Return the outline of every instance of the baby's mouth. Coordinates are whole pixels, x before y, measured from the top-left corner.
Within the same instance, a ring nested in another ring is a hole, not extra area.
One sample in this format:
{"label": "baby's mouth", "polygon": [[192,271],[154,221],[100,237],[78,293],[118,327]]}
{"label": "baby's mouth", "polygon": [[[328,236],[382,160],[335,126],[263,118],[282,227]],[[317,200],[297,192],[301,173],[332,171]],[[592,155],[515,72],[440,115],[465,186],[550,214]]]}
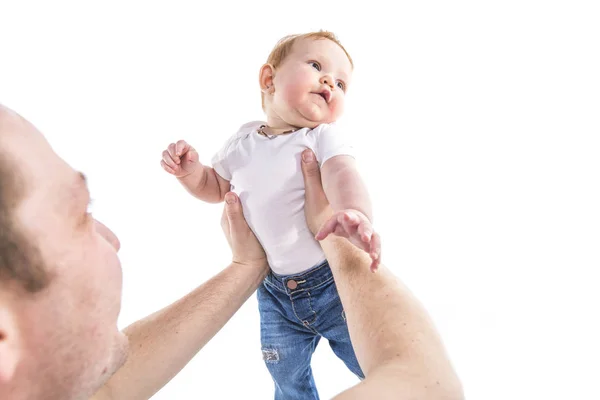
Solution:
{"label": "baby's mouth", "polygon": [[314,93],[320,96],[324,99],[326,103],[330,103],[329,102],[331,98],[331,92],[330,92],[326,90],[320,92]]}

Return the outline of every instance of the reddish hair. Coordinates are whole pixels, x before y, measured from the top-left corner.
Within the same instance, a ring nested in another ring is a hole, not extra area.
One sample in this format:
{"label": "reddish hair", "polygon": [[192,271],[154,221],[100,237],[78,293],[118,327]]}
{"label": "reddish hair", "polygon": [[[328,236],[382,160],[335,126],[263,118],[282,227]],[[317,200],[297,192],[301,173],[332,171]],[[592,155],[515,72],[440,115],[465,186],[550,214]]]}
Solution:
{"label": "reddish hair", "polygon": [[[344,51],[350,62],[353,69],[354,67],[353,60],[347,51],[337,38],[332,32],[320,30],[322,31],[300,34],[288,35],[279,40],[267,58],[267,64],[271,64],[276,70],[291,52],[295,43],[300,40],[307,39],[319,40],[326,39],[330,40],[335,43]],[[261,94],[262,106],[264,110],[264,94]]]}

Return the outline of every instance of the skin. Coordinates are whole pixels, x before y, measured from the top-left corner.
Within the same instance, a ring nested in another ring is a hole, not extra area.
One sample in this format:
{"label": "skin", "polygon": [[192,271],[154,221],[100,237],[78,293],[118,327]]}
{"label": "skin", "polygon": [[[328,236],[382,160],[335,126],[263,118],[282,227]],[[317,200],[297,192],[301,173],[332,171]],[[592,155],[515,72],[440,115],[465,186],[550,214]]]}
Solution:
{"label": "skin", "polygon": [[[259,75],[259,82],[261,89],[265,95],[265,110],[268,128],[267,132],[271,134],[277,134],[290,129],[296,129],[301,127],[314,128],[321,124],[336,122],[344,111],[346,94],[352,77],[352,66],[344,51],[335,42],[325,39],[300,39],[294,45],[291,52],[277,69],[268,63],[262,66]],[[327,99],[323,99],[322,92],[327,92]]]}
{"label": "skin", "polygon": [[117,328],[117,318],[120,312],[122,281],[121,266],[117,254],[120,242],[109,229],[95,221],[88,213],[89,194],[83,176],[58,157],[41,134],[29,123],[15,113],[2,107],[0,111],[0,138],[3,155],[9,158],[19,173],[24,187],[24,197],[13,213],[23,233],[37,249],[51,278],[50,284],[43,290],[34,294],[24,293],[15,282],[2,282],[1,306],[4,317],[0,326],[0,358],[2,362],[0,374],[0,398],[81,398],[82,393],[92,393],[124,363],[127,351],[127,338]]}
{"label": "skin", "polygon": [[133,324],[121,332],[116,328],[121,299],[121,266],[117,255],[120,245],[116,236],[87,212],[89,196],[83,176],[58,157],[35,127],[7,108],[0,106],[0,142],[3,156],[12,160],[24,185],[24,198],[13,214],[23,232],[38,249],[51,277],[49,285],[38,293],[26,293],[18,281],[0,281],[0,398],[13,400],[30,399],[86,399],[96,392],[96,399],[147,399],[178,373],[240,307],[262,281],[268,269],[264,252],[246,224],[237,197],[232,194],[233,202],[226,204],[226,217],[222,223],[234,256],[232,262],[219,274],[177,302]]}
{"label": "skin", "polygon": [[[25,186],[24,199],[13,213],[23,231],[37,248],[51,275],[50,285],[36,294],[25,293],[18,282],[2,281],[0,293],[0,399],[86,399],[96,392],[93,399],[148,399],[179,372],[240,307],[262,281],[268,270],[264,252],[245,221],[239,199],[232,193],[227,193],[223,227],[233,253],[232,262],[220,273],[178,301],[118,332],[117,324],[121,295],[121,269],[117,254],[120,242],[107,227],[94,220],[87,211],[89,196],[83,177],[54,153],[41,134],[29,123],[10,110],[0,107],[0,144],[5,156],[13,160]],[[347,317],[350,333],[366,380],[337,397],[341,399],[463,399],[462,389],[446,355],[442,343],[425,311],[411,293],[383,267],[380,274],[368,273],[370,259],[344,239],[331,235],[321,242],[330,263]],[[335,218],[321,185],[320,171],[312,153],[307,150],[303,155],[302,169],[305,177],[307,222],[315,234]]]}
{"label": "skin", "polygon": [[[267,122],[266,132],[272,135],[283,134],[287,131],[305,127],[312,128],[337,121],[343,115],[347,91],[350,85],[353,68],[344,50],[336,43],[327,39],[313,39],[309,38],[296,41],[291,51],[277,69],[271,64],[262,65],[259,74],[259,83],[264,96],[264,106]],[[337,215],[337,224],[330,223],[321,233],[320,240],[333,233],[345,237],[354,245],[369,254],[372,260],[370,270],[375,272],[381,260],[381,241],[373,226],[373,212],[367,188],[358,172],[354,158],[346,155],[340,155],[327,160],[323,165],[323,186],[330,202]],[[221,202],[231,186],[229,182],[217,174],[213,168],[201,164],[196,150],[183,139],[169,145],[162,153],[161,165],[164,170],[177,178],[187,191],[196,198],[211,203]],[[344,223],[344,229],[339,228]]]}
{"label": "skin", "polygon": [[[425,309],[404,284],[394,276],[383,264],[375,275],[368,272],[369,258],[365,254],[337,235],[329,235],[321,244],[330,264],[339,295],[345,310],[349,330],[357,358],[366,377],[361,383],[336,397],[340,400],[363,399],[459,400],[464,398],[462,387],[445,351],[442,341]],[[337,214],[333,213],[321,184],[321,172],[311,150],[304,150],[302,168],[306,190],[306,205],[305,210],[307,221],[312,232],[318,235],[333,224],[343,231],[347,228],[349,219],[344,218],[341,224]]]}

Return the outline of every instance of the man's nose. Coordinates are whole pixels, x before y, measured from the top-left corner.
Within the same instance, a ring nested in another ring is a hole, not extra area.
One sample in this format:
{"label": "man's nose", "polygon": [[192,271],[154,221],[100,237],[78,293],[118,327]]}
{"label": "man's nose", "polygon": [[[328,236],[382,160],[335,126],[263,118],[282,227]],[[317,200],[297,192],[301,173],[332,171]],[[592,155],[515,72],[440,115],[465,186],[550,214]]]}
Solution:
{"label": "man's nose", "polygon": [[117,252],[119,251],[120,247],[120,242],[117,236],[107,227],[99,221],[95,219],[95,226],[96,232],[100,234],[106,241],[114,247]]}
{"label": "man's nose", "polygon": [[325,84],[329,86],[330,86],[331,89],[334,89],[334,83],[333,78],[329,75],[325,75],[321,77],[320,82],[321,84]]}

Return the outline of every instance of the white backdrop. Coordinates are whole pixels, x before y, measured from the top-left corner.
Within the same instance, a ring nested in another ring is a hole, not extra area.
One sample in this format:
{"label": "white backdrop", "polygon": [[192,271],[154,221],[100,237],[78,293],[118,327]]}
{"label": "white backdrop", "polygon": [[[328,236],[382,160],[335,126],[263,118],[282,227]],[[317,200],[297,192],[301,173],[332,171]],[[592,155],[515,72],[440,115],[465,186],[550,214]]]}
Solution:
{"label": "white backdrop", "polygon": [[[89,177],[94,214],[120,235],[124,273],[122,327],[172,302],[225,267],[230,256],[218,224],[221,206],[196,202],[158,166],[162,149],[170,142],[183,137],[193,143],[206,164],[228,136],[243,122],[262,117],[257,79],[259,67],[276,41],[285,34],[322,29],[334,30],[357,64],[345,119],[355,127],[354,138],[359,151],[359,165],[373,198],[377,229],[382,233],[384,262],[407,283],[430,311],[471,399],[599,399],[600,334],[598,281],[600,225],[599,155],[600,113],[600,15],[590,1],[402,2],[287,1],[221,2],[44,1],[0,0],[0,101],[28,118],[44,132],[58,153]],[[271,399],[273,385],[261,359],[257,305],[253,296],[208,346],[153,399],[243,398]],[[322,341],[312,365],[322,398],[329,398],[357,381]]]}

